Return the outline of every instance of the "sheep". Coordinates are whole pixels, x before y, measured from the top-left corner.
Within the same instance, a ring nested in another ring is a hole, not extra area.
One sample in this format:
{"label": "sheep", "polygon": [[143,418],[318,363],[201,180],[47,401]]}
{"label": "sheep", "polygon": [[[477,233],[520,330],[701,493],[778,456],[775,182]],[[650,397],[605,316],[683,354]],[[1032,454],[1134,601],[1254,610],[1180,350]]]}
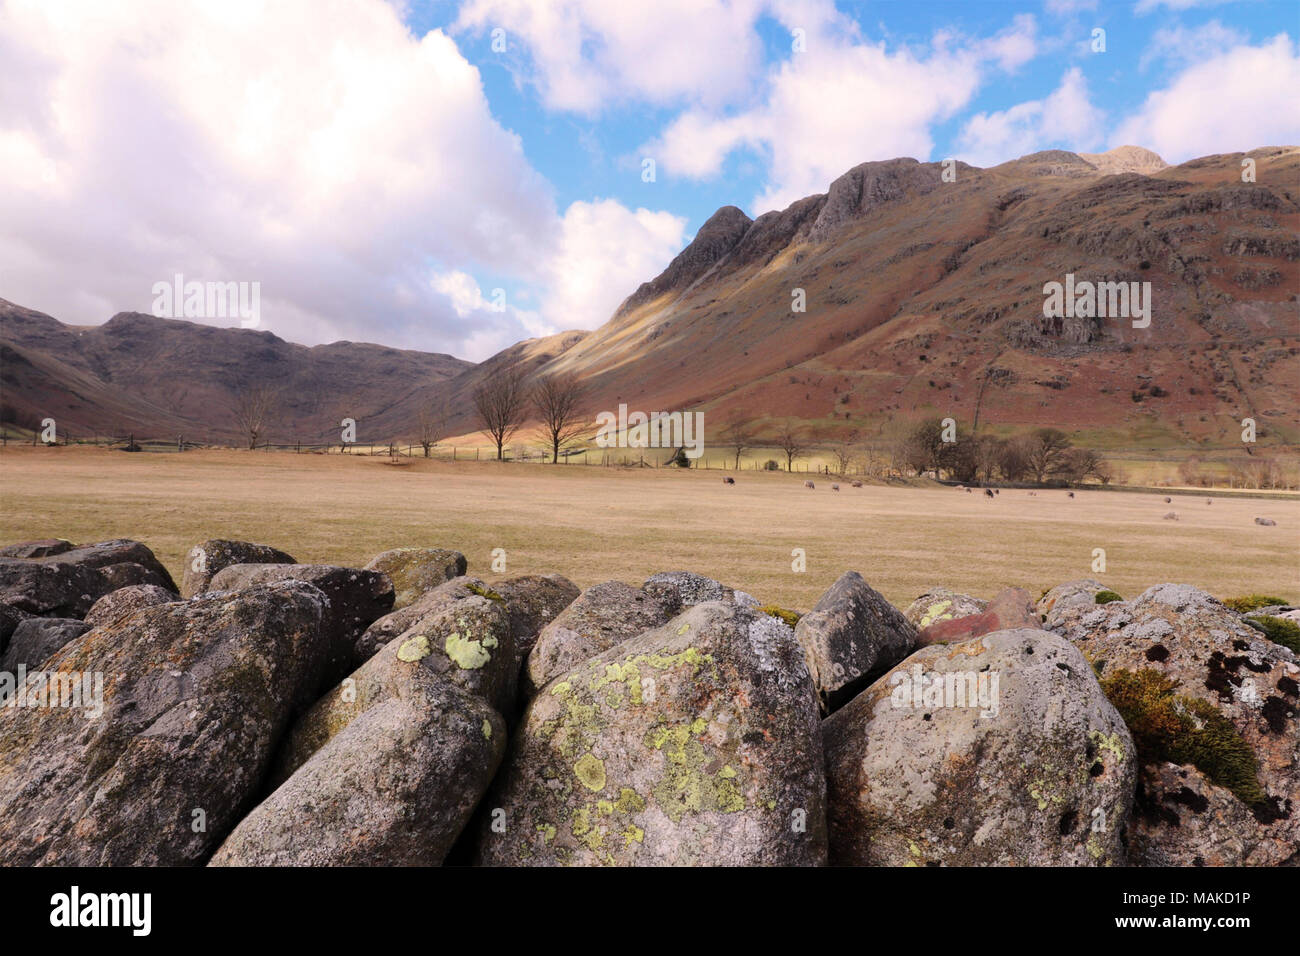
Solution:
{"label": "sheep", "polygon": [[803,487],[810,489],[815,489],[815,483],[811,480],[805,480],[803,483]]}
{"label": "sheep", "polygon": [[1000,489],[994,489],[994,494],[996,495],[1000,495]]}
{"label": "sheep", "polygon": [[1178,512],[1170,511],[1163,516],[1165,520],[1179,520]]}
{"label": "sheep", "polygon": [[1172,501],[1171,497],[1166,496],[1163,501],[1167,504],[1171,503]]}
{"label": "sheep", "polygon": [[857,488],[861,488],[863,485],[862,481],[858,480],[854,480],[851,484],[852,487]]}
{"label": "sheep", "polygon": [[987,497],[992,498],[994,497],[993,492],[988,489],[984,489],[984,493]]}
{"label": "sheep", "polygon": [[831,490],[834,491],[838,492],[840,489],[838,483],[833,483],[831,486]]}
{"label": "sheep", "polygon": [[1073,491],[1069,492],[1068,493],[1068,497],[1072,499],[1076,496],[1075,495]]}
{"label": "sheep", "polygon": [[735,478],[728,476],[724,476],[722,479],[723,483],[729,485],[735,485]]}

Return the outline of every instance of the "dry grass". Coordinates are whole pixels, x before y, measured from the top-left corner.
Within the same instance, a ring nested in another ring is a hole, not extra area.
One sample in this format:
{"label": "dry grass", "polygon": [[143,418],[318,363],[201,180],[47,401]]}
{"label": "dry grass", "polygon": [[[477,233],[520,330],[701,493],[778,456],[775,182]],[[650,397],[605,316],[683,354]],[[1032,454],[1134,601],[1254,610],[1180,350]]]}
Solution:
{"label": "dry grass", "polygon": [[[636,584],[655,571],[685,568],[713,576],[783,606],[807,609],[844,569],[857,569],[892,601],[903,606],[933,582],[987,598],[1004,586],[1024,586],[1035,595],[1058,582],[1092,575],[1093,548],[1105,548],[1109,572],[1096,576],[1127,597],[1164,580],[1192,583],[1220,596],[1265,592],[1299,600],[1300,499],[1235,499],[1219,495],[1176,495],[1171,506],[1160,495],[1097,491],[1066,492],[1007,490],[994,500],[948,488],[865,487],[831,492],[829,480],[818,478],[815,492],[802,488],[802,477],[746,471],[727,487],[718,472],[422,461],[392,468],[384,458],[225,451],[130,455],[93,448],[9,447],[0,452],[0,540],[58,536],[81,542],[128,536],[148,543],[178,578],[186,550],[208,536],[251,540],[284,548],[303,561],[359,565],[381,550],[404,545],[446,546],[465,552],[472,572],[486,578],[493,548],[506,549],[509,574],[559,571],[583,587],[615,577]],[[807,573],[791,572],[791,550],[806,551]],[[1277,519],[1276,528],[1256,526],[1255,514]],[[1161,520],[1171,509],[1181,514],[1178,522]]]}

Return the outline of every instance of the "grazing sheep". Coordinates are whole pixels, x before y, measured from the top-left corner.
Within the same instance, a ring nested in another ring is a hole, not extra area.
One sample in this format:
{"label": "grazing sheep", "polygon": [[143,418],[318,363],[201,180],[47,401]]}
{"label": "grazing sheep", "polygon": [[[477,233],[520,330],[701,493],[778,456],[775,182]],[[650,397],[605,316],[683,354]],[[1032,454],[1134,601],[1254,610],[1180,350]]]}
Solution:
{"label": "grazing sheep", "polygon": [[1171,503],[1172,500],[1171,497],[1166,496],[1164,499],[1165,504],[1166,503]]}
{"label": "grazing sheep", "polygon": [[1000,495],[1000,489],[994,489],[994,494],[996,495]]}
{"label": "grazing sheep", "polygon": [[1075,497],[1075,496],[1074,492],[1070,491],[1072,492],[1068,492],[1068,497],[1072,499]]}
{"label": "grazing sheep", "polygon": [[863,483],[859,480],[854,480],[850,485],[855,488],[859,488],[863,486]]}
{"label": "grazing sheep", "polygon": [[984,489],[984,493],[987,497],[992,498],[994,497],[993,492],[988,489]]}
{"label": "grazing sheep", "polygon": [[735,478],[728,476],[724,476],[722,480],[724,484],[733,485],[735,484]]}
{"label": "grazing sheep", "polygon": [[838,483],[833,483],[831,486],[831,490],[834,491],[839,491],[840,489]]}
{"label": "grazing sheep", "polygon": [[815,485],[813,481],[809,480],[804,480],[803,487],[811,489],[815,489]]}
{"label": "grazing sheep", "polygon": [[1277,521],[1266,517],[1257,517],[1254,518],[1254,522],[1258,525],[1265,526],[1275,526]]}
{"label": "grazing sheep", "polygon": [[1172,511],[1167,513],[1163,516],[1164,520],[1179,520],[1178,513]]}

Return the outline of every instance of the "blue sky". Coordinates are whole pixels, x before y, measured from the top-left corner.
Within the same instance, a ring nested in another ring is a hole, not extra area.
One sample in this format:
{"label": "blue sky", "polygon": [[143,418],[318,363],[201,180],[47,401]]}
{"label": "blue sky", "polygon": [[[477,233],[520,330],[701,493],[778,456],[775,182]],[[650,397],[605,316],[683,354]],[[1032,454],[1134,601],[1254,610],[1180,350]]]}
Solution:
{"label": "blue sky", "polygon": [[[859,162],[905,156],[991,165],[1048,147],[1094,152],[1129,143],[1149,147],[1173,164],[1210,153],[1300,143],[1300,2],[1194,0],[838,3],[829,0],[225,0],[218,4],[156,0],[5,0],[0,10],[0,222],[0,296],[75,324],[101,323],[118,311],[151,311],[155,282],[259,282],[262,328],[296,342],[369,341],[482,359],[523,338],[601,325],[626,295],[661,271],[719,205],[735,204],[752,216],[820,191]],[[229,327],[229,315],[175,315]],[[656,162],[654,182],[642,180],[644,158]],[[1105,52],[1092,50],[1095,29],[1105,30]]]}
{"label": "blue sky", "polygon": [[[1010,0],[886,0],[882,2],[839,2],[834,5],[860,32],[860,41],[926,53],[938,33],[953,33],[970,40],[993,37],[1017,26],[1017,18],[1033,17],[1036,50],[1024,63],[997,73],[978,86],[963,107],[930,127],[935,143],[922,162],[968,153],[961,131],[971,116],[1008,110],[1018,104],[1050,97],[1069,67],[1081,69],[1093,105],[1111,121],[1104,132],[1139,110],[1149,93],[1161,89],[1197,58],[1221,52],[1227,44],[1259,44],[1281,33],[1300,36],[1300,3],[1257,0],[1233,3],[1017,3]],[[506,30],[507,55],[493,52],[490,28],[457,29],[458,6],[451,3],[414,3],[404,19],[416,34],[437,28],[453,33],[464,56],[479,69],[494,117],[521,136],[528,161],[553,184],[559,204],[610,196],[625,204],[664,207],[688,218],[691,233],[721,204],[736,204],[753,216],[765,211],[753,202],[766,191],[767,158],[762,149],[743,145],[732,152],[717,174],[701,178],[662,175],[652,184],[641,182],[640,158],[654,151],[643,148],[670,122],[690,97],[664,103],[624,96],[592,110],[548,108],[526,38],[511,33],[505,10],[496,23]],[[765,67],[793,59],[790,30],[767,10],[756,21]],[[761,83],[730,110],[734,114],[762,100]],[[1068,135],[1040,141],[1036,148],[1075,147]],[[1105,52],[1094,52],[1093,29],[1104,29]],[[1104,135],[1091,145],[1095,152],[1117,145]],[[885,153],[863,154],[861,160],[893,158]],[[1221,149],[1245,149],[1257,144],[1231,143]]]}

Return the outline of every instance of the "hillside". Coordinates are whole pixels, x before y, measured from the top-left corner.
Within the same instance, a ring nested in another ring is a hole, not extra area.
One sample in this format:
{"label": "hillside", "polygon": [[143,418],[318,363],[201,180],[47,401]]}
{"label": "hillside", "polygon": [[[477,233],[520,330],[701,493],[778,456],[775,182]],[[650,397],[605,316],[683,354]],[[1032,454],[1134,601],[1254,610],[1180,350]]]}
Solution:
{"label": "hillside", "polygon": [[[1175,167],[1137,146],[1102,154],[1038,153],[985,170],[957,163],[955,182],[944,181],[942,164],[903,159],[861,164],[817,194],[752,220],[736,206],[721,207],[663,272],[633,291],[603,327],[520,342],[477,366],[446,356],[344,342],[307,349],[269,334],[123,314],[96,328],[75,328],[7,303],[0,304],[0,372],[6,400],[85,428],[229,433],[230,392],[246,381],[282,384],[286,405],[273,440],[333,438],[343,414],[367,423],[364,439],[411,438],[419,408],[443,402],[457,434],[475,431],[469,395],[485,378],[515,364],[536,373],[571,370],[588,383],[587,409],[702,410],[712,427],[740,418],[771,428],[779,417],[801,418],[821,437],[881,434],[923,415],[939,414],[992,430],[1048,424],[1106,443],[1228,445],[1237,441],[1243,416],[1257,419],[1261,442],[1300,442],[1300,148],[1280,147],[1205,157]],[[1071,274],[1088,281],[1151,282],[1152,315],[1147,329],[1118,318],[1043,318],[1043,286]],[[1242,159],[1255,159],[1257,182],[1241,183]],[[807,311],[791,311],[795,289],[803,289]]]}

